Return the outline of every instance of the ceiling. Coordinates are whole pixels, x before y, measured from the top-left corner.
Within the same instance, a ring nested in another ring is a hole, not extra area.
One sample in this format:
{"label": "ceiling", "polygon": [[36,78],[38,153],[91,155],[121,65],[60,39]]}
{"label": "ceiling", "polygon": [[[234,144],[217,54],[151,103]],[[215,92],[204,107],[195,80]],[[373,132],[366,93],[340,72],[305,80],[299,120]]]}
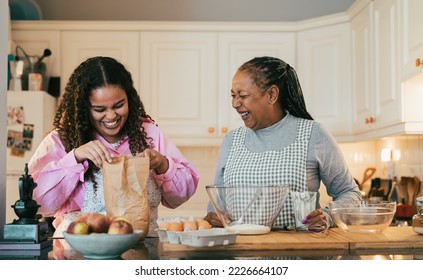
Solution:
{"label": "ceiling", "polygon": [[[118,0],[74,0],[70,1],[62,0],[31,0],[39,5],[42,15],[42,19],[47,20],[149,20],[224,21],[298,21],[346,11],[356,0],[211,0]],[[26,0],[9,0],[9,2],[21,2]]]}

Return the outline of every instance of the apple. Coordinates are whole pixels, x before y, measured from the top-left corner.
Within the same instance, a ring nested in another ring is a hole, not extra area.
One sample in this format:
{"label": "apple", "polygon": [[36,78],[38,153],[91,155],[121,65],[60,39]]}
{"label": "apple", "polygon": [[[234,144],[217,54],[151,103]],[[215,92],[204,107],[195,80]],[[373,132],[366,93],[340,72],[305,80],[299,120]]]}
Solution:
{"label": "apple", "polygon": [[111,222],[107,233],[110,234],[132,234],[133,232],[133,228],[132,224],[126,221],[122,220],[116,220],[112,222]]}
{"label": "apple", "polygon": [[92,232],[101,233],[107,233],[108,229],[110,225],[110,218],[107,216],[100,213],[91,213],[87,214],[86,222],[90,227]]}
{"label": "apple", "polygon": [[112,217],[110,221],[112,222],[115,221],[121,220],[125,221],[129,223],[131,223],[126,217],[122,216],[115,216],[113,217]]}
{"label": "apple", "polygon": [[67,229],[67,233],[76,234],[89,234],[91,231],[89,226],[88,223],[80,221],[74,221],[70,223]]}

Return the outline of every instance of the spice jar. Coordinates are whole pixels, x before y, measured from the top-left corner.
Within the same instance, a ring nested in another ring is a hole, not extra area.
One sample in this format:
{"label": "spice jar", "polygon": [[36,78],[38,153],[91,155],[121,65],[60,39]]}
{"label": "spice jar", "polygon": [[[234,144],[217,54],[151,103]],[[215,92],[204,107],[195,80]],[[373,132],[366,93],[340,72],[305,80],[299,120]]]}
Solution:
{"label": "spice jar", "polygon": [[419,234],[422,234],[423,236],[423,195],[422,197],[418,197],[416,202],[417,210],[416,208],[417,212],[413,217],[412,222],[412,227],[413,231]]}

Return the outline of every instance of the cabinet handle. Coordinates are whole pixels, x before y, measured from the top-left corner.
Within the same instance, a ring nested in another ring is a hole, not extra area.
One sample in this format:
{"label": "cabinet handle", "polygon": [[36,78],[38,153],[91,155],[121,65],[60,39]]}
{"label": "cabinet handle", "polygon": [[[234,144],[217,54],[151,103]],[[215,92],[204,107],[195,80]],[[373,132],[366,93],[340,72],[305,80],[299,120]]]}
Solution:
{"label": "cabinet handle", "polygon": [[227,127],[223,127],[221,130],[221,132],[225,134],[226,133],[228,132],[228,128]]}
{"label": "cabinet handle", "polygon": [[375,118],[374,117],[370,117],[365,119],[365,124],[371,124],[375,122]]}
{"label": "cabinet handle", "polygon": [[208,130],[209,133],[214,133],[215,132],[215,128],[213,127],[209,127]]}
{"label": "cabinet handle", "polygon": [[416,67],[421,67],[419,66],[423,65],[423,61],[419,58],[417,58],[416,61]]}

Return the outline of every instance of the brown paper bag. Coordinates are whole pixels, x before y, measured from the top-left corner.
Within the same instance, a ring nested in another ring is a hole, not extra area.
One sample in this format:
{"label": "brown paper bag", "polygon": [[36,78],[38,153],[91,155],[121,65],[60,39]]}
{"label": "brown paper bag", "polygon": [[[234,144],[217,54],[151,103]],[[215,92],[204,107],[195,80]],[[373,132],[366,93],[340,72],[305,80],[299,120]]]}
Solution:
{"label": "brown paper bag", "polygon": [[149,229],[150,211],[147,193],[147,181],[149,174],[149,157],[135,157],[121,156],[113,159],[112,163],[107,163],[103,164],[103,184],[106,212],[109,217],[118,216],[125,216],[132,224],[134,229],[143,230],[142,238],[146,236]]}

